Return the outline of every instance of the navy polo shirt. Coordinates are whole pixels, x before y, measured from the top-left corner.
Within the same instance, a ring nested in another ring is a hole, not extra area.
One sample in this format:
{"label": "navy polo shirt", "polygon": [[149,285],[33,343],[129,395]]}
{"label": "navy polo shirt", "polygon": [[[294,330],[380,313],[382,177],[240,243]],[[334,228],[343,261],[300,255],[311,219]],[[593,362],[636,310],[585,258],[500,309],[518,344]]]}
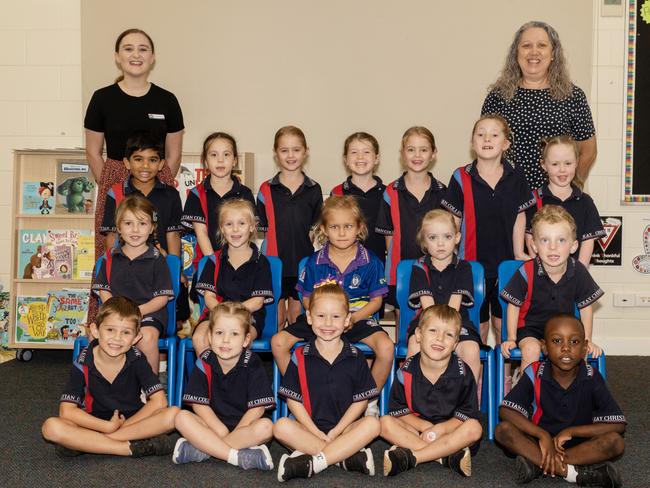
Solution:
{"label": "navy polo shirt", "polygon": [[[156,178],[153,189],[146,195],[143,194],[132,184],[130,175],[122,184],[123,194],[125,197],[131,194],[140,194],[152,203],[156,211],[154,216],[157,232],[156,231],[157,240],[165,251],[168,251],[167,232],[180,232],[184,228],[181,224],[182,208],[180,196],[177,190],[170,186],[165,184]],[[111,187],[106,196],[105,212],[99,231],[103,234],[111,232],[118,232],[115,221],[116,203],[115,193]]]}
{"label": "navy polo shirt", "polygon": [[206,195],[207,207],[209,215],[205,215],[202,209],[198,191],[195,187],[188,192],[182,217],[182,224],[191,231],[193,231],[193,222],[207,224],[208,235],[212,246],[215,251],[221,248],[218,217],[219,209],[224,201],[232,199],[243,199],[251,202],[255,209],[255,200],[251,190],[240,182],[240,181],[235,175],[231,175],[233,184],[231,189],[222,196],[212,189],[209,174],[200,185],[203,185]]}
{"label": "navy polo shirt", "polygon": [[[474,228],[476,239],[476,259],[484,266],[486,279],[496,278],[498,265],[501,261],[514,259],[513,244],[513,228],[518,214],[533,206],[535,201],[522,169],[507,160],[502,160],[503,174],[494,189],[480,176],[475,161],[466,166],[456,169],[452,175],[447,191],[440,205],[461,220],[461,241],[458,254],[461,259],[472,260],[471,244],[467,242],[468,229]],[[465,194],[469,192],[463,185],[462,171],[470,177],[474,219],[471,211],[465,210]]]}
{"label": "navy polo shirt", "polygon": [[[431,297],[435,304],[447,304],[453,294],[461,295],[461,302],[460,313],[464,327],[473,327],[469,318],[468,308],[474,305],[473,292],[473,275],[470,263],[459,259],[455,254],[451,262],[444,270],[440,271],[432,264],[430,255],[426,255],[418,259],[412,267],[409,288],[409,307],[416,309],[421,308],[420,297],[425,296]],[[419,319],[419,314],[413,319],[416,324]]]}
{"label": "navy polo shirt", "polygon": [[470,419],[479,419],[477,396],[477,387],[471,369],[454,353],[450,356],[447,368],[433,385],[423,373],[420,366],[421,353],[417,353],[406,360],[401,368],[397,371],[396,378],[391,387],[389,405],[389,415],[396,417],[414,414],[434,424],[446,421],[453,418],[463,421]]}
{"label": "navy polo shirt", "polygon": [[[283,277],[296,277],[298,273],[298,266],[301,259],[312,254],[314,250],[309,234],[311,230],[318,222],[323,201],[323,195],[320,185],[305,175],[302,185],[292,194],[290,189],[282,184],[278,173],[272,179],[267,182],[270,187],[274,215],[270,216],[267,210],[268,203],[260,190],[257,197],[257,209],[259,218],[258,231],[269,233],[269,225],[273,225],[277,242],[278,255],[283,265]],[[267,253],[267,236],[261,252]]]}
{"label": "navy polo shirt", "polygon": [[99,346],[96,338],[85,348],[81,352],[73,364],[68,381],[63,391],[60,401],[73,403],[94,416],[109,421],[116,409],[127,418],[138,412],[144,405],[141,399],[142,391],[147,398],[159,391],[164,391],[164,387],[152,370],[144,355],[137,349],[133,347],[127,351],[125,364],[112,383],[106,380],[94,364],[94,349]]}
{"label": "navy polo shirt", "polygon": [[352,403],[371,399],[379,395],[378,389],[369,369],[364,355],[346,340],[342,338],[343,348],[332,364],[322,357],[317,348],[314,340],[308,342],[305,346],[294,351],[278,393],[289,399],[304,403],[299,379],[297,354],[303,354],[310,401],[312,409],[312,419],[316,425],[322,432],[326,433],[336,426]]}
{"label": "navy polo shirt", "polygon": [[376,184],[367,191],[363,191],[352,182],[352,177],[348,175],[348,178],[341,184],[333,188],[330,195],[350,195],[354,196],[363,214],[368,231],[368,236],[363,245],[370,250],[383,261],[385,260],[386,250],[386,242],[385,237],[375,231],[376,223],[384,192],[386,187],[378,176],[373,176]]}
{"label": "navy polo shirt", "polygon": [[[405,172],[400,178],[387,185],[397,191],[398,202],[392,201],[388,188],[384,192],[383,200],[378,213],[375,231],[384,236],[394,236],[387,253],[386,264],[386,276],[389,285],[395,285],[395,274],[398,263],[404,259],[416,259],[424,254],[416,241],[416,234],[424,215],[430,210],[439,208],[446,189],[445,185],[439,181],[429,172],[430,186],[420,202],[405,186]],[[399,211],[399,222],[393,221],[391,210],[397,203]]]}
{"label": "navy polo shirt", "polygon": [[199,356],[193,369],[183,396],[183,402],[187,404],[207,405],[211,407],[221,422],[225,424],[229,430],[233,430],[247,411],[254,408],[261,407],[268,409],[273,409],[275,405],[275,400],[269,379],[259,357],[248,349],[242,352],[237,363],[228,373],[224,373],[214,352],[208,349]]}
{"label": "navy polo shirt", "polygon": [[[215,264],[211,258],[206,263],[196,285],[197,292],[203,295],[207,291],[211,292],[225,300],[240,302],[256,297],[263,297],[265,304],[273,302],[272,279],[270,265],[266,257],[262,255],[254,243],[249,243],[252,250],[251,258],[236,269],[232,265],[228,259],[228,247],[224,247],[221,252],[221,258],[218,277],[215,284]],[[265,316],[265,309],[263,307],[252,314],[256,324],[264,324]],[[201,312],[205,314],[207,310]]]}
{"label": "navy polo shirt", "polygon": [[[537,257],[532,260],[533,276],[528,276],[524,264],[516,271],[501,293],[501,297],[506,301],[520,308],[518,327],[531,327],[543,333],[545,324],[549,318],[558,313],[574,314],[576,306],[581,309],[594,303],[604,294],[603,290],[598,286],[582,263],[571,257],[567,260],[567,271],[556,284],[547,274],[540,259]],[[528,282],[531,278],[533,282],[531,296],[528,296]]]}
{"label": "navy polo shirt", "polygon": [[329,242],[322,249],[312,254],[307,261],[305,266],[300,275],[296,287],[303,297],[310,297],[314,289],[326,283],[337,283],[343,288],[348,296],[350,312],[358,311],[370,302],[370,300],[379,296],[385,296],[388,292],[384,275],[384,268],[382,262],[362,245],[357,242],[357,252],[355,258],[342,273],[329,257]]}
{"label": "navy polo shirt", "polygon": [[627,423],[622,411],[608,389],[600,373],[582,360],[576,378],[566,390],[553,378],[551,361],[547,358],[545,361],[535,362],[528,366],[518,382],[502,402],[500,406],[514,410],[536,425],[548,432],[552,436],[556,436],[559,432],[568,427],[601,423]]}
{"label": "navy polo shirt", "polygon": [[[561,200],[552,193],[547,184],[536,190],[537,195],[540,199],[542,205],[546,205],[550,204],[562,206],[574,218],[576,225],[576,236],[579,243],[586,240],[603,238],[606,235],[596,207],[591,197],[572,183],[572,194],[565,200]],[[537,210],[537,204],[526,210],[526,219],[527,217],[526,230],[528,234],[532,233],[531,225],[532,219]],[[577,258],[580,247],[571,255]]]}
{"label": "navy polo shirt", "polygon": [[[103,260],[99,271],[92,284],[92,291],[99,295],[99,291],[108,291],[114,296],[123,296],[133,300],[136,304],[141,305],[156,297],[161,296],[174,297],[169,268],[164,257],[158,249],[150,245],[146,251],[132,260],[124,254],[120,247],[111,249],[112,263],[110,279],[106,276],[106,259]],[[167,311],[166,306],[159,310],[144,316],[142,320],[142,326],[154,320],[163,325],[163,331],[167,323]]]}

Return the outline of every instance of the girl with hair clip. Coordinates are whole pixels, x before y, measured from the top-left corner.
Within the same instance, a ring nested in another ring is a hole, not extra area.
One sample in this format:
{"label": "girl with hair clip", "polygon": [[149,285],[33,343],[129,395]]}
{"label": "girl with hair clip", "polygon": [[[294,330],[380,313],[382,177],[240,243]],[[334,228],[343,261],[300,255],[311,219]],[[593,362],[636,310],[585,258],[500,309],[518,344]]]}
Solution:
{"label": "girl with hair clip", "polygon": [[[309,309],[310,298],[314,290],[326,283],[337,283],[344,289],[349,299],[351,316],[350,325],[345,331],[344,337],[351,342],[363,342],[376,353],[371,372],[380,390],[383,386],[389,373],[394,353],[394,344],[372,316],[381,309],[383,297],[387,293],[382,262],[362,244],[367,235],[367,228],[360,208],[353,196],[331,196],[324,203],[316,235],[323,247],[310,256],[298,278],[297,290],[301,293],[305,310]],[[279,368],[283,373],[289,364],[292,347],[300,340],[308,341],[316,337],[303,314],[296,322],[277,334],[272,340],[273,353]],[[369,414],[375,414],[376,402],[371,402]]]}
{"label": "girl with hair clip", "polygon": [[138,306],[142,314],[141,331],[142,338],[137,344],[151,366],[154,373],[158,373],[159,361],[158,338],[164,334],[168,320],[166,307],[169,300],[174,297],[169,268],[164,257],[155,244],[155,210],[153,204],[140,195],[132,194],[126,197],[117,208],[115,220],[119,236],[119,245],[107,251],[97,275],[92,285],[92,289],[104,303],[113,296],[124,296],[134,301]]}
{"label": "girl with hair clip", "polygon": [[585,267],[589,266],[594,247],[595,240],[606,235],[597,209],[591,197],[581,189],[582,184],[576,172],[579,159],[580,146],[574,139],[566,135],[545,139],[541,142],[542,152],[541,166],[548,175],[548,183],[534,191],[536,205],[528,209],[526,213],[527,221],[527,230],[526,241],[529,254],[533,256],[531,221],[536,211],[543,205],[550,204],[559,205],[569,212],[576,222],[579,247],[571,256],[580,261]]}
{"label": "girl with hair clip", "polygon": [[250,330],[251,341],[261,336],[265,321],[265,312],[264,305],[273,301],[272,279],[270,265],[267,259],[258,249],[254,242],[256,221],[253,204],[244,199],[232,199],[224,202],[219,208],[217,219],[219,223],[220,247],[206,263],[196,283],[196,292],[204,296],[205,307],[193,334],[192,339],[195,351],[199,354],[209,348],[208,315],[223,300],[241,302],[252,313],[252,326]]}

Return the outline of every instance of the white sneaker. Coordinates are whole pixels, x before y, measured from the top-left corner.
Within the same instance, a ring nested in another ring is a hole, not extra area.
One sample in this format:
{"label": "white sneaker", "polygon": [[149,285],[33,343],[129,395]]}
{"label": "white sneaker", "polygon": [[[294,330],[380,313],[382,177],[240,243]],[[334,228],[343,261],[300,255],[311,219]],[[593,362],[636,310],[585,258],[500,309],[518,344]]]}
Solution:
{"label": "white sneaker", "polygon": [[378,399],[373,399],[375,400],[372,400],[368,403],[367,408],[364,415],[367,416],[379,418],[379,410]]}

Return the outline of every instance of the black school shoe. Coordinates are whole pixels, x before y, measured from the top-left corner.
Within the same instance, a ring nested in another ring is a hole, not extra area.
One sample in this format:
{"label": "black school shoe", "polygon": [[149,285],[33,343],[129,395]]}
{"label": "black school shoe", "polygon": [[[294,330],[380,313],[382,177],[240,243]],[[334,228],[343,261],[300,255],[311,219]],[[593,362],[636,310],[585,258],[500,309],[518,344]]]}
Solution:
{"label": "black school shoe", "polygon": [[592,465],[576,466],[577,474],[576,482],[578,486],[594,486],[610,488],[618,488],[622,486],[622,480],[620,474],[614,464],[610,462],[604,462],[606,463]]}
{"label": "black school shoe", "polygon": [[443,459],[443,465],[449,467],[451,470],[456,472],[465,477],[471,477],[471,454],[469,448],[466,447],[444,458]]}
{"label": "black school shoe", "polygon": [[522,456],[517,456],[516,459],[515,478],[515,482],[519,484],[525,484],[530,482],[542,476],[542,469],[524,457]]}
{"label": "black school shoe", "polygon": [[132,457],[140,458],[139,457],[155,455],[157,456],[168,455],[172,453],[174,449],[174,444],[169,436],[163,434],[155,437],[140,440],[130,441],[130,448]]}
{"label": "black school shoe", "polygon": [[291,457],[287,454],[284,454],[281,458],[278,467],[278,481],[283,482],[295,478],[310,478],[313,474],[313,460],[311,455],[303,454],[296,457]]}
{"label": "black school shoe", "polygon": [[340,464],[343,469],[350,472],[359,472],[373,477],[375,473],[375,468],[373,456],[371,450],[368,448],[364,448],[343,461]]}
{"label": "black school shoe", "polygon": [[384,452],[384,468],[383,466],[384,476],[393,476],[413,468],[416,466],[417,462],[415,457],[410,449],[403,448],[395,446],[392,447]]}

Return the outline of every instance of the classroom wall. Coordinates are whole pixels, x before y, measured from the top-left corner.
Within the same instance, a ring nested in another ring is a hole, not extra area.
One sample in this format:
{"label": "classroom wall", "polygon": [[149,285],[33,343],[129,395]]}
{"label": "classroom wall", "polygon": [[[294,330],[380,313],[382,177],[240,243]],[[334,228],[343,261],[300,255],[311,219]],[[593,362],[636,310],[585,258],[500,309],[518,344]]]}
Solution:
{"label": "classroom wall", "polygon": [[[587,187],[603,215],[623,215],[623,267],[590,269],[606,292],[596,313],[595,338],[611,354],[648,354],[650,341],[646,308],[613,308],[613,294],[618,291],[650,291],[650,277],[633,272],[630,261],[642,252],[641,231],[647,223],[648,207],[621,206],[623,83],[625,61],[625,17],[600,17],[600,0],[519,2],[503,0],[486,10],[485,2],[476,1],[441,3],[418,1],[396,4],[392,2],[329,2],[322,4],[286,1],[287,9],[279,14],[277,2],[199,2],[191,0],[169,5],[163,13],[150,8],[155,2],[52,0],[8,1],[0,19],[0,170],[0,222],[10,227],[11,149],[19,147],[72,147],[82,145],[83,112],[93,89],[111,82],[117,73],[112,64],[113,39],[122,29],[134,26],[131,19],[153,35],[158,53],[158,65],[151,79],[178,94],[186,117],[185,150],[197,150],[206,132],[217,128],[231,130],[239,138],[242,149],[256,153],[256,184],[274,171],[271,152],[272,136],[278,125],[295,122],[306,130],[313,156],[308,171],[327,190],[345,176],[339,155],[345,135],[362,128],[376,134],[382,145],[381,176],[388,181],[398,175],[397,152],[401,133],[409,124],[427,124],[435,132],[441,152],[433,172],[446,182],[453,168],[468,158],[468,133],[490,82],[498,72],[515,29],[530,17],[546,20],[558,29],[568,53],[572,77],[588,94],[598,132],[599,156]],[[0,283],[8,288],[11,236],[0,234]],[[208,55],[199,54],[207,38],[218,48]],[[184,15],[195,22],[178,26]],[[211,93],[210,99],[194,97],[196,93]],[[205,13],[198,4],[214,10]],[[304,22],[305,14],[316,20]],[[470,75],[458,73],[468,67]]]}

